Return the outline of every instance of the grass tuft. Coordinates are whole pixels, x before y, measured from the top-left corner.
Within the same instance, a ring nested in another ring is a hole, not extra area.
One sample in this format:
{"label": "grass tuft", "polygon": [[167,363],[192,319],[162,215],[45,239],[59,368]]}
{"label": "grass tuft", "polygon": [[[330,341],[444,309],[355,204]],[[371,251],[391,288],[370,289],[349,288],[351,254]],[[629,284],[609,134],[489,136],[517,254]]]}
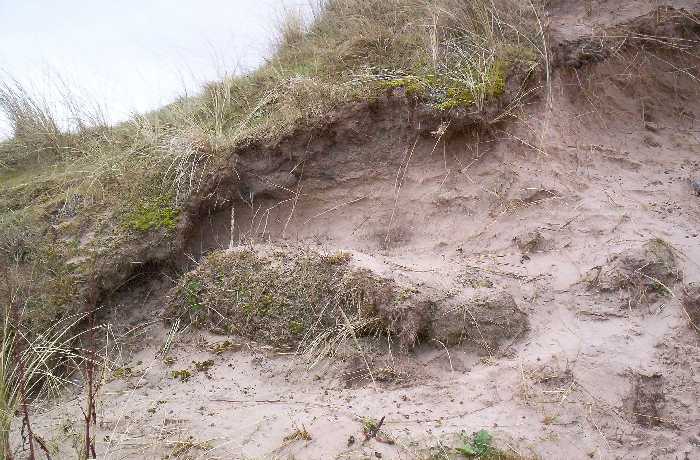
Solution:
{"label": "grass tuft", "polygon": [[248,339],[273,345],[282,348],[305,348],[316,338],[346,327],[341,310],[357,325],[357,335],[371,334],[379,328],[378,303],[392,302],[394,289],[390,282],[376,277],[366,271],[350,268],[344,255],[323,256],[311,251],[260,251],[243,250],[214,252],[192,272],[186,274],[171,293],[166,315],[171,320],[184,319],[198,327],[206,327],[216,332],[235,333]]}
{"label": "grass tuft", "polygon": [[27,329],[22,320],[26,307],[13,315],[11,303],[18,301],[13,292],[1,302],[3,309],[0,318],[2,322],[0,332],[0,453],[7,457],[10,451],[9,438],[11,427],[22,404],[27,404],[41,397],[56,397],[68,383],[65,370],[68,363],[76,364],[83,359],[75,350],[74,345],[77,338],[74,332],[78,323],[82,320],[83,316],[66,317],[43,329],[41,335]]}

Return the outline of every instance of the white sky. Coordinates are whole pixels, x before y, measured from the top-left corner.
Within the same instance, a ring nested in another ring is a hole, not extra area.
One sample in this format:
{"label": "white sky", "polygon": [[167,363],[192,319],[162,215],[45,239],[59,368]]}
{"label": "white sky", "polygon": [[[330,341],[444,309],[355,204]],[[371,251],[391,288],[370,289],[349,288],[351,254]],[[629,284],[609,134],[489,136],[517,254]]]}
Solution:
{"label": "white sky", "polygon": [[[195,93],[204,81],[216,80],[224,74],[254,68],[269,55],[275,25],[286,9],[304,7],[308,0],[0,0],[0,72],[6,72],[36,93],[45,94],[58,74],[75,93],[102,105],[111,121],[123,120],[133,111],[141,112],[156,108],[187,92]],[[6,120],[0,119],[0,138],[10,134]]]}

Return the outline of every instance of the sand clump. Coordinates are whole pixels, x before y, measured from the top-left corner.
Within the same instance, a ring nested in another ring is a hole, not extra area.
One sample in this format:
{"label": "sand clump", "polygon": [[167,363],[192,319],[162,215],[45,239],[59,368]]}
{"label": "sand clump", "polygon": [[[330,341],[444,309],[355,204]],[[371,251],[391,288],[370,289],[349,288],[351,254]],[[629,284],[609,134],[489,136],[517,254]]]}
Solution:
{"label": "sand clump", "polygon": [[260,246],[213,252],[194,270],[186,275],[170,293],[165,317],[168,321],[183,320],[216,333],[235,335],[284,349],[336,350],[340,345],[360,337],[367,339],[387,337],[402,350],[410,350],[420,343],[436,339],[448,345],[475,344],[490,353],[506,339],[516,339],[527,329],[527,315],[519,309],[508,293],[494,289],[479,288],[438,302],[433,299],[447,297],[444,292],[379,275],[354,263],[351,254],[343,252],[327,255],[305,248]]}
{"label": "sand clump", "polygon": [[308,345],[322,335],[332,341],[335,334],[346,330],[352,335],[370,335],[383,328],[392,332],[399,331],[406,335],[397,338],[403,343],[408,343],[419,334],[401,324],[402,318],[398,312],[412,310],[397,308],[397,314],[383,320],[381,312],[387,310],[386,304],[397,304],[409,301],[409,296],[399,297],[397,286],[389,280],[375,276],[368,271],[352,268],[349,263],[350,255],[346,253],[323,255],[309,250],[268,247],[251,248],[213,252],[194,270],[186,275],[170,293],[166,316],[168,320],[185,319],[196,327],[205,328],[217,333],[238,335],[256,341],[287,349]]}
{"label": "sand clump", "polygon": [[700,284],[695,283],[691,283],[685,287],[683,291],[682,302],[682,306],[692,327],[700,333]]}
{"label": "sand clump", "polygon": [[641,247],[632,248],[610,257],[605,265],[596,268],[589,272],[587,281],[594,287],[603,292],[623,292],[627,294],[627,302],[630,306],[653,303],[659,298],[669,295],[674,285],[680,278],[680,270],[677,265],[676,256],[672,247],[661,239],[655,239],[645,242]]}
{"label": "sand clump", "polygon": [[657,373],[647,375],[641,374],[635,374],[633,388],[626,402],[630,413],[634,421],[639,425],[648,428],[658,426],[663,422],[662,413],[665,400],[664,389],[664,384],[662,375]]}
{"label": "sand clump", "polygon": [[533,230],[520,233],[512,239],[522,254],[528,254],[541,251],[546,250],[548,246],[548,242],[539,230]]}
{"label": "sand clump", "polygon": [[475,345],[482,351],[493,353],[507,340],[513,341],[528,330],[528,321],[526,313],[519,309],[513,298],[509,293],[496,289],[479,288],[459,296],[440,306],[433,325],[432,332],[434,338],[449,346],[460,345],[465,343]]}

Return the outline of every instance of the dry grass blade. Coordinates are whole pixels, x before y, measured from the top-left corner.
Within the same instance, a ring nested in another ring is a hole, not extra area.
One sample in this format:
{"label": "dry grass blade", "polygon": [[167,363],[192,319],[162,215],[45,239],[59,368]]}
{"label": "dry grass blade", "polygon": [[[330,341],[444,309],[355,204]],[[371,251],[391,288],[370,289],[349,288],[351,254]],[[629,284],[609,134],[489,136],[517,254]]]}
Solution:
{"label": "dry grass blade", "polygon": [[[7,305],[2,315],[2,327],[0,341],[0,451],[9,452],[9,436],[12,423],[23,397],[29,398],[44,397],[56,397],[69,382],[65,377],[65,367],[68,362],[77,365],[83,360],[82,355],[76,352],[73,346],[79,336],[74,333],[77,324],[83,320],[84,315],[69,318],[56,322],[54,326],[35,336],[27,335],[22,329],[22,325],[13,323]],[[19,346],[22,351],[20,356],[16,353]]]}

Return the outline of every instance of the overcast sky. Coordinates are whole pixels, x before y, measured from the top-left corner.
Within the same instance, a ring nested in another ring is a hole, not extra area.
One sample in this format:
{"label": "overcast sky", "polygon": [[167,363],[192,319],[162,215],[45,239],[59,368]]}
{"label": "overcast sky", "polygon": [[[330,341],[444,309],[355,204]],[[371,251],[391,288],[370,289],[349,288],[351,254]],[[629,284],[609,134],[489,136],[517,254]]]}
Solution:
{"label": "overcast sky", "polygon": [[[157,108],[187,91],[194,92],[204,81],[215,80],[225,73],[254,68],[269,55],[274,26],[286,9],[303,7],[305,0],[0,0],[0,70],[12,76],[35,91],[43,92],[58,75],[78,94],[89,97],[106,108],[108,116],[114,121],[126,118],[129,113]],[[0,120],[0,136],[9,134],[6,120]]]}

